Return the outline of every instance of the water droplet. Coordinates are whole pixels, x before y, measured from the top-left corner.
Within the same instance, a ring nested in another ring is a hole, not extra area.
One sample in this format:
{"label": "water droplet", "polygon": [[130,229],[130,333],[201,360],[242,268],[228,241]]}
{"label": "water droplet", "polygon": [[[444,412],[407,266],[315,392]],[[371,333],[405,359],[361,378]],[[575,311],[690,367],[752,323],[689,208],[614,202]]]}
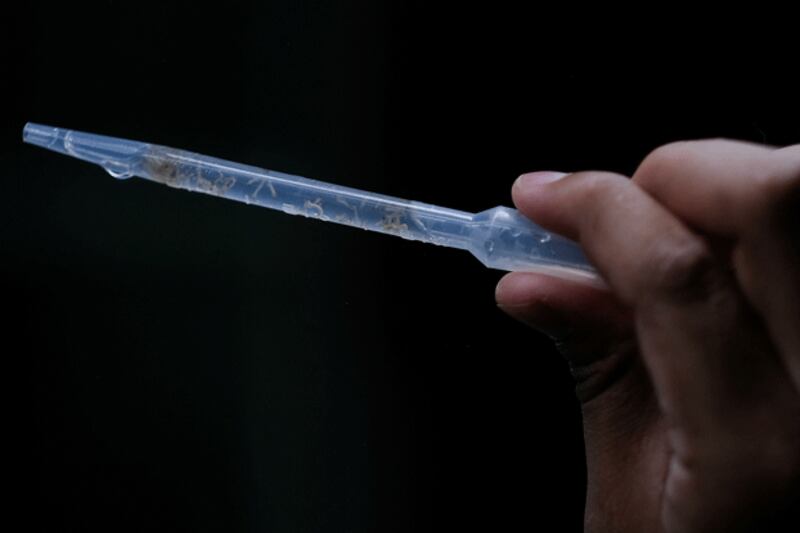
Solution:
{"label": "water droplet", "polygon": [[[63,141],[64,150],[69,154],[74,156],[76,155],[73,142],[73,133],[74,132],[70,131],[65,134]],[[53,137],[50,146],[54,145],[57,140],[58,136],[57,137],[58,128],[54,128],[54,133],[57,133]]]}
{"label": "water droplet", "polygon": [[116,162],[107,161],[102,164],[103,168],[113,177],[119,179],[124,179],[132,177],[133,173],[129,165]]}
{"label": "water droplet", "polygon": [[299,215],[304,214],[304,212],[295,206],[291,204],[287,203],[283,203],[281,207],[282,211],[285,213],[292,215]]}
{"label": "water droplet", "polygon": [[549,242],[551,239],[552,238],[550,234],[546,234],[541,237],[540,236],[539,242],[543,244]]}
{"label": "water droplet", "polygon": [[495,242],[490,239],[485,242],[484,246],[487,253],[490,254],[493,252],[495,246]]}

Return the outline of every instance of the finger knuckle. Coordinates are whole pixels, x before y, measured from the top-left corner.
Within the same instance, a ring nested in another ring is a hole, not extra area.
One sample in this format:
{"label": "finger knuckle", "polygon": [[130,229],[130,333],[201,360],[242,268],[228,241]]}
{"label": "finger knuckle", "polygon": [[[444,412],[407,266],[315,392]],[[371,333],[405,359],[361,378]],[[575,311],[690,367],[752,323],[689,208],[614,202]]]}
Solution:
{"label": "finger knuckle", "polygon": [[606,202],[615,189],[620,176],[609,172],[595,171],[576,173],[576,180],[579,180],[580,190],[582,195],[589,205],[598,205],[598,203]]}
{"label": "finger knuckle", "polygon": [[699,239],[693,238],[686,238],[677,243],[672,243],[668,245],[660,245],[650,260],[648,282],[656,291],[683,297],[706,297],[713,285],[714,275],[716,268],[714,257],[706,244]]}
{"label": "finger knuckle", "polygon": [[602,223],[606,207],[618,203],[617,196],[620,192],[620,175],[607,172],[593,171],[577,174],[578,186],[575,190],[579,196],[582,208],[579,217],[579,224],[583,227],[599,227]]}
{"label": "finger knuckle", "polygon": [[646,182],[656,176],[668,175],[680,168],[681,164],[685,161],[688,153],[691,149],[693,141],[677,141],[660,146],[649,153],[641,162],[633,177],[634,181],[639,182]]}
{"label": "finger knuckle", "polygon": [[720,137],[701,139],[676,141],[659,146],[650,152],[642,161],[634,174],[633,180],[641,184],[650,183],[661,178],[674,175],[682,170],[688,162],[702,157],[704,153],[712,152],[726,146],[741,144],[737,141]]}
{"label": "finger knuckle", "polygon": [[774,151],[772,155],[772,165],[764,169],[764,173],[758,177],[763,190],[765,199],[769,208],[784,204],[788,201],[796,201],[800,194],[800,145],[794,145]]}

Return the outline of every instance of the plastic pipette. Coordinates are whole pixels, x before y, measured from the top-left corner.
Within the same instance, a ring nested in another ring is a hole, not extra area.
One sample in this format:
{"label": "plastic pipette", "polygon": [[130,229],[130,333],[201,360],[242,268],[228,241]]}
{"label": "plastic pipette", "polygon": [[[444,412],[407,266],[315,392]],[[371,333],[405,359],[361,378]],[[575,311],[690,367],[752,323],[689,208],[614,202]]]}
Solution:
{"label": "plastic pipette", "polygon": [[543,229],[511,208],[500,206],[475,214],[413,201],[409,201],[219,159],[158,145],[29,123],[23,129],[23,141],[99,165],[114,177],[121,179],[136,176],[177,188],[204,193],[318,219],[469,251],[488,267],[502,270],[539,272],[600,286],[604,285],[595,270],[590,266],[577,244]]}

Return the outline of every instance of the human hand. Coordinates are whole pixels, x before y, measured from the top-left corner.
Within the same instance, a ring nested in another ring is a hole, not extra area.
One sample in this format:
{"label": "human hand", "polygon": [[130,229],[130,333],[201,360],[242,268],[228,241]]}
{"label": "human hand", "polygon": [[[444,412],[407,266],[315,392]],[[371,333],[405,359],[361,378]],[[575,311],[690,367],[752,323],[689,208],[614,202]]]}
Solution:
{"label": "human hand", "polygon": [[510,315],[552,336],[571,365],[582,405],[588,476],[585,524],[588,531],[653,531],[676,532],[757,530],[770,531],[783,521],[798,527],[800,511],[790,505],[800,503],[800,145],[779,149],[728,140],[678,142],[657,149],[644,160],[631,179],[604,172],[581,172],[561,178],[552,173],[531,173],[515,181],[512,193],[517,209],[544,227],[579,241],[610,287],[608,292],[535,273],[510,273],[497,286],[497,304]]}

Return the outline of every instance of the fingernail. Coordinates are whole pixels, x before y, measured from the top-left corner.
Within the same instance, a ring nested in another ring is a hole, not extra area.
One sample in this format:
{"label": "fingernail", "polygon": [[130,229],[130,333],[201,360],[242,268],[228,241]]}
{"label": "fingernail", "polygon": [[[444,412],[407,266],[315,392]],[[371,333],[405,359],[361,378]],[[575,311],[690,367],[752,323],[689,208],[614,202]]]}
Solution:
{"label": "fingernail", "polygon": [[523,189],[556,181],[569,174],[555,171],[539,171],[523,174],[518,177],[514,184],[514,187],[518,187]]}

